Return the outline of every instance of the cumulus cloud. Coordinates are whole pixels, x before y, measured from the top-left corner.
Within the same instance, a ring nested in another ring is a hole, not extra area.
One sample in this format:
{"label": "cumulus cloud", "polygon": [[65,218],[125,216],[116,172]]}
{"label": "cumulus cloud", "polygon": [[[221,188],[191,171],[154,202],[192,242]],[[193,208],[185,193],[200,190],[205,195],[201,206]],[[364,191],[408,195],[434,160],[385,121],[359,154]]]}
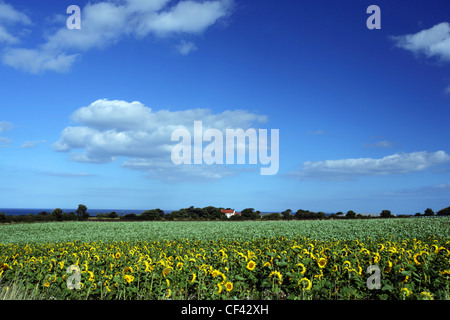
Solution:
{"label": "cumulus cloud", "polygon": [[293,172],[288,175],[295,177],[299,179],[345,180],[360,176],[400,174],[422,171],[430,167],[438,165],[445,164],[450,162],[450,156],[443,151],[431,152],[422,151],[420,152],[406,153],[389,155],[379,159],[368,158],[329,160],[314,162],[303,162],[302,171],[298,172]]}
{"label": "cumulus cloud", "polygon": [[418,33],[392,37],[398,47],[405,49],[419,55],[424,55],[428,58],[434,57],[444,61],[450,61],[450,23],[446,22],[442,22],[428,29],[423,30]]}
{"label": "cumulus cloud", "polygon": [[203,130],[210,128],[215,128],[223,131],[227,128],[239,128],[246,129],[256,123],[263,123],[267,121],[267,117],[242,110],[226,111],[216,114],[207,109],[192,109],[181,111],[158,110],[154,111],[150,108],[137,101],[132,102],[102,99],[96,101],[85,107],[80,108],[72,114],[71,119],[81,125],[67,127],[62,131],[60,139],[52,145],[55,151],[69,152],[72,160],[81,162],[104,163],[111,162],[121,158],[126,159],[122,166],[128,168],[147,172],[150,177],[157,177],[167,179],[178,176],[187,177],[187,176],[213,179],[235,174],[235,171],[231,171],[223,166],[175,166],[171,160],[171,152],[175,143],[171,141],[172,132],[179,128],[184,128],[193,133],[194,121],[199,120],[203,122]]}
{"label": "cumulus cloud", "polygon": [[[153,35],[160,37],[166,37],[181,34],[200,34],[223,18],[230,14],[233,4],[232,0],[220,0],[200,1],[184,0],[174,3],[168,0],[156,0],[152,1],[136,0],[126,0],[122,1],[104,1],[89,3],[81,11],[82,25],[81,30],[70,30],[63,26],[55,32],[46,36],[46,42],[35,48],[10,48],[3,53],[2,59],[4,64],[30,73],[41,73],[46,71],[67,72],[82,53],[92,49],[104,49],[118,42],[125,37],[133,36],[140,39]],[[196,49],[193,43],[187,42],[179,50],[181,54],[186,54]],[[0,42],[2,38],[2,29],[0,29]],[[8,36],[3,36],[6,40]]]}

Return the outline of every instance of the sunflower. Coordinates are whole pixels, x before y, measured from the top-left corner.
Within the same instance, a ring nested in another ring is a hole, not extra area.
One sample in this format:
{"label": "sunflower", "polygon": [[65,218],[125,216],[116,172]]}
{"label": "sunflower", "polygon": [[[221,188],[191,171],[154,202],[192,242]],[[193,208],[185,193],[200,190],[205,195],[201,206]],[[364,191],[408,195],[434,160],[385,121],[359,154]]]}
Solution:
{"label": "sunflower", "polygon": [[409,288],[404,287],[400,290],[401,294],[405,297],[407,297],[412,293],[407,289]]}
{"label": "sunflower", "polygon": [[127,283],[131,283],[134,279],[135,278],[131,275],[126,275],[125,274],[124,279]]}
{"label": "sunflower", "polygon": [[422,254],[418,253],[413,256],[414,262],[418,265],[422,264],[423,263],[418,260],[419,256],[421,259],[421,255]]}
{"label": "sunflower", "polygon": [[222,286],[219,282],[219,284],[217,284],[218,288],[218,291],[216,293],[220,294],[222,291]]}
{"label": "sunflower", "polygon": [[128,266],[123,270],[123,273],[127,273],[128,272],[133,273],[133,271],[132,267]]}
{"label": "sunflower", "polygon": [[225,287],[227,291],[231,291],[233,288],[233,284],[231,282],[227,282],[225,285]]}
{"label": "sunflower", "polygon": [[420,295],[423,299],[424,300],[434,300],[433,295],[431,293],[424,291],[420,293]]}
{"label": "sunflower", "polygon": [[196,278],[196,274],[194,273],[192,273],[192,278],[193,279],[189,280],[192,284],[194,282]]}
{"label": "sunflower", "polygon": [[[311,281],[310,280],[306,278],[301,278],[303,279],[300,279],[298,283],[299,287],[303,288],[301,289],[304,290],[310,290],[312,285]],[[302,284],[303,283],[305,284]]]}
{"label": "sunflower", "polygon": [[385,273],[389,273],[392,269],[393,264],[392,263],[389,259],[388,261],[388,266],[385,267],[384,271]]}
{"label": "sunflower", "polygon": [[263,266],[266,267],[271,267],[271,263],[269,262],[265,262]]}
{"label": "sunflower", "polygon": [[169,273],[170,271],[170,267],[166,267],[163,271],[162,273],[165,278]]}
{"label": "sunflower", "polygon": [[300,275],[301,273],[302,275],[306,272],[306,268],[305,267],[302,263],[295,264],[297,265],[295,266],[300,267],[303,269],[300,271]]}
{"label": "sunflower", "polygon": [[269,279],[270,278],[274,275],[276,275],[278,278],[277,282],[279,283],[277,284],[281,284],[282,282],[282,276],[280,272],[276,271],[272,271],[269,275]]}
{"label": "sunflower", "polygon": [[246,267],[248,270],[253,271],[256,265],[256,263],[252,260],[250,261],[249,261]]}
{"label": "sunflower", "polygon": [[328,261],[324,258],[319,258],[318,261],[318,265],[321,269],[324,268],[327,262]]}
{"label": "sunflower", "polygon": [[343,267],[349,269],[351,268],[351,264],[350,261],[346,260],[345,262],[344,260]]}
{"label": "sunflower", "polygon": [[380,260],[381,258],[379,254],[380,253],[375,253],[373,259],[375,260],[373,260],[376,265]]}

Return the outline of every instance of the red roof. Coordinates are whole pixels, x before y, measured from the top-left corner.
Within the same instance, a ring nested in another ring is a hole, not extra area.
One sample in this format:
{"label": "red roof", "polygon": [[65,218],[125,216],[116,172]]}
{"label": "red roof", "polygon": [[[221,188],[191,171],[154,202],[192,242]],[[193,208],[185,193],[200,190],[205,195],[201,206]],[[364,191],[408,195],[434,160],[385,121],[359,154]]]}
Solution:
{"label": "red roof", "polygon": [[221,212],[224,213],[234,213],[234,210],[221,209]]}

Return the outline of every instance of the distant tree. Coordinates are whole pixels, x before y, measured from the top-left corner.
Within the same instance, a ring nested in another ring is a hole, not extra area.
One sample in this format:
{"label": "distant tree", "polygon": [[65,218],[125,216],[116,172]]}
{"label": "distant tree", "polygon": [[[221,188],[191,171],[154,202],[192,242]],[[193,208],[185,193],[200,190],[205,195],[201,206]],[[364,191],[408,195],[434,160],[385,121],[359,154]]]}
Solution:
{"label": "distant tree", "polygon": [[427,208],[424,212],[424,216],[433,216],[435,215],[434,211],[430,208]]}
{"label": "distant tree", "polygon": [[298,219],[308,219],[308,215],[309,211],[307,210],[299,209],[295,214],[295,218]]}
{"label": "distant tree", "polygon": [[213,206],[209,206],[201,209],[202,213],[202,217],[209,220],[221,220],[226,219],[226,215],[223,213],[222,213],[220,208],[217,208]]}
{"label": "distant tree", "polygon": [[294,218],[293,214],[292,216],[292,210],[290,209],[288,209],[286,210],[281,213],[283,221],[284,220],[290,220]]}
{"label": "distant tree", "polygon": [[336,216],[344,215],[342,214],[344,213],[340,211],[336,213]]}
{"label": "distant tree", "polygon": [[440,216],[445,215],[450,215],[450,206],[448,207],[447,207],[438,211],[437,214],[438,215]]}
{"label": "distant tree", "polygon": [[114,219],[119,217],[119,215],[114,211],[113,211],[109,213],[105,216],[111,219]]}
{"label": "distant tree", "polygon": [[281,217],[282,216],[278,213],[269,213],[271,214],[267,214],[262,217],[263,220],[279,220]]}
{"label": "distant tree", "polygon": [[327,215],[323,212],[318,212],[315,214],[315,218],[318,219],[324,219],[326,216]]}
{"label": "distant tree", "polygon": [[48,212],[44,211],[40,212],[37,214],[40,216],[44,216],[48,215]]}
{"label": "distant tree", "polygon": [[242,210],[241,214],[243,218],[243,219],[250,220],[255,220],[259,218],[259,211],[255,212],[254,209],[255,208],[247,208],[243,210]]}
{"label": "distant tree", "polygon": [[78,208],[75,212],[79,219],[80,220],[85,220],[89,217],[89,213],[87,213],[87,207],[84,205],[79,203]]}
{"label": "distant tree", "polygon": [[356,213],[354,211],[350,210],[346,213],[346,217],[349,218],[354,218],[356,217]]}
{"label": "distant tree", "polygon": [[164,215],[164,211],[160,209],[153,209],[151,210],[147,210],[143,212],[140,216],[143,220],[158,220],[162,219],[163,215]]}
{"label": "distant tree", "polygon": [[380,217],[383,218],[388,218],[392,216],[391,211],[389,210],[384,210],[380,213]]}
{"label": "distant tree", "polygon": [[133,221],[138,220],[138,216],[137,215],[133,213],[128,213],[130,214],[127,214],[121,217],[121,219],[126,220],[131,220]]}
{"label": "distant tree", "polygon": [[418,212],[413,215],[415,216],[421,216],[421,214],[422,213]]}
{"label": "distant tree", "polygon": [[6,214],[4,212],[0,212],[0,223],[5,222],[6,222],[7,218],[6,219]]}
{"label": "distant tree", "polygon": [[57,221],[62,221],[63,215],[62,216],[63,212],[62,209],[58,208],[55,208],[51,213],[52,217],[53,215]]}

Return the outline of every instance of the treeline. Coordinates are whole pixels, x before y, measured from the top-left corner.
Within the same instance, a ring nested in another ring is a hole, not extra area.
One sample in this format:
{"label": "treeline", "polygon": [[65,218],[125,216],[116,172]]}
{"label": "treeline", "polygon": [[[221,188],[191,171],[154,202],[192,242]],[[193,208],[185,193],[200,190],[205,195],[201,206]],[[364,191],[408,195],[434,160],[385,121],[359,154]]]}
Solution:
{"label": "treeline", "polygon": [[6,223],[29,222],[42,222],[65,221],[83,221],[88,219],[89,215],[87,212],[87,206],[80,204],[77,210],[74,212],[65,213],[61,208],[57,208],[50,212],[43,211],[35,215],[31,213],[27,215],[7,215],[4,213],[0,213],[0,223]]}
{"label": "treeline", "polygon": [[427,208],[422,215],[420,212],[413,215],[393,215],[390,210],[384,210],[379,214],[374,216],[357,213],[351,210],[346,213],[340,212],[327,215],[323,212],[316,212],[300,209],[294,213],[290,208],[280,213],[269,213],[263,214],[253,208],[246,208],[238,215],[234,215],[229,218],[220,210],[225,209],[212,206],[202,208],[194,207],[185,208],[167,213],[160,209],[155,209],[147,210],[139,214],[130,214],[120,215],[113,211],[105,214],[100,213],[95,216],[90,216],[85,205],[80,204],[75,212],[66,213],[58,208],[49,213],[44,211],[36,215],[31,213],[27,215],[7,215],[4,213],[0,213],[0,223],[35,222],[70,221],[83,221],[87,220],[100,221],[181,221],[208,220],[228,220],[232,221],[249,220],[305,220],[328,219],[360,219],[383,218],[407,218],[423,216],[450,216],[450,207],[439,210],[436,214],[432,209]]}

